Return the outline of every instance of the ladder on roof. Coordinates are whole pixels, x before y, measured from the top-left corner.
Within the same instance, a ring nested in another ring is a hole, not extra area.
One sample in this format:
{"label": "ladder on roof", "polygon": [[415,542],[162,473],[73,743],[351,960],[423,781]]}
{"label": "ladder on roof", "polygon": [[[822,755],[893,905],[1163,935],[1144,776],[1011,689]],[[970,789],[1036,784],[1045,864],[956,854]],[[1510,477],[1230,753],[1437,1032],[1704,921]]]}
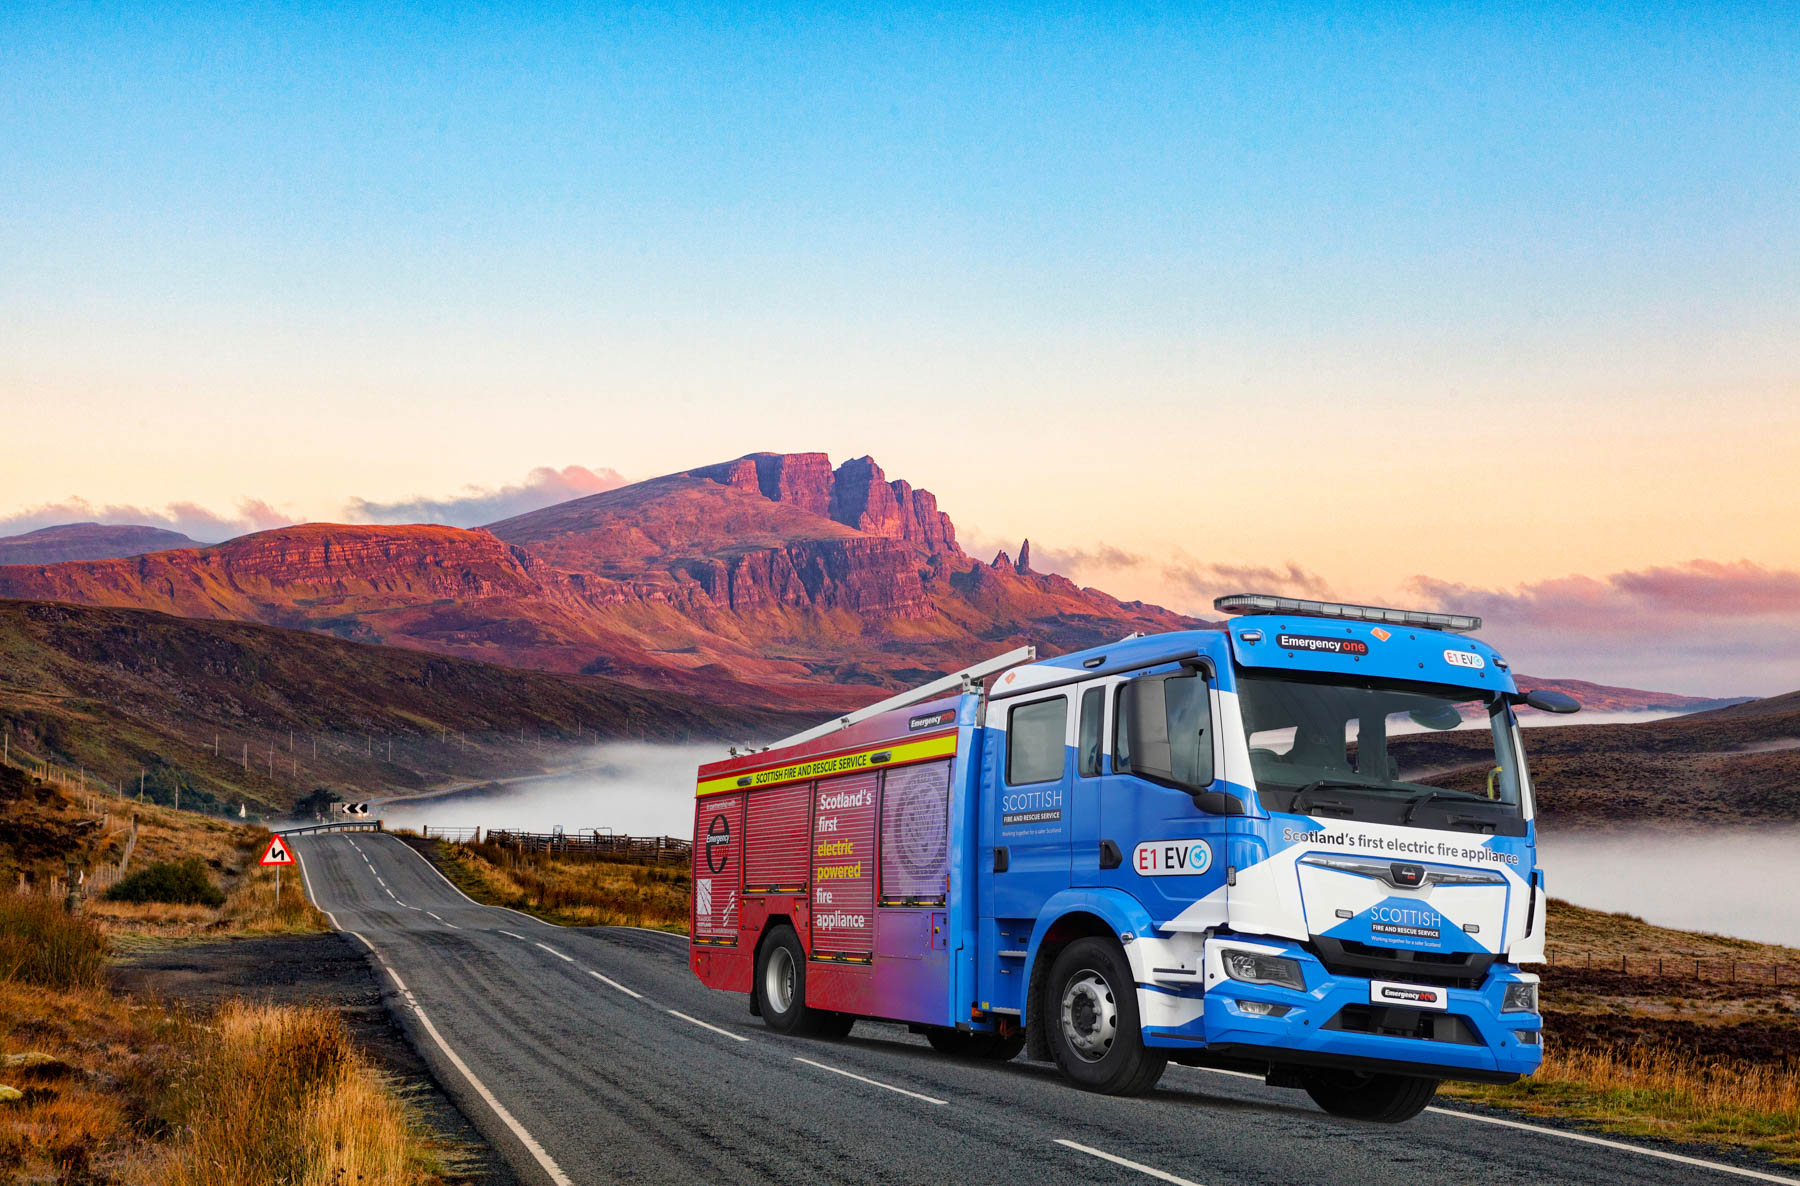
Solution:
{"label": "ladder on roof", "polygon": [[826,736],[878,715],[948,693],[967,690],[987,677],[1036,658],[1036,646],[1027,645],[952,673],[931,682],[864,707],[826,723],[775,742],[768,748],[783,748]]}

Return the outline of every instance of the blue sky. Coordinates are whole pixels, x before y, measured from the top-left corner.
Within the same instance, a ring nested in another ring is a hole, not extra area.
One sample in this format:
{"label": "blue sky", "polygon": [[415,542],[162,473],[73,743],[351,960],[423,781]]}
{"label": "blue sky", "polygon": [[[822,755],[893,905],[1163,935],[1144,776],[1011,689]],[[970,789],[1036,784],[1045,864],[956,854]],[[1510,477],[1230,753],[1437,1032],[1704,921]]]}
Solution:
{"label": "blue sky", "polygon": [[[514,482],[537,466],[610,468],[635,479],[764,448],[875,454],[987,537],[1314,569],[1339,589],[1373,597],[1420,575],[1486,589],[1707,561],[1800,569],[1800,327],[1800,24],[1793,7],[1361,7],[673,8],[66,5],[0,12],[0,389],[17,447],[0,480],[0,514],[71,498],[143,506],[264,499],[292,517],[332,517],[353,497],[386,503]],[[1143,572],[1097,569],[1087,576],[1126,595],[1173,596]]]}

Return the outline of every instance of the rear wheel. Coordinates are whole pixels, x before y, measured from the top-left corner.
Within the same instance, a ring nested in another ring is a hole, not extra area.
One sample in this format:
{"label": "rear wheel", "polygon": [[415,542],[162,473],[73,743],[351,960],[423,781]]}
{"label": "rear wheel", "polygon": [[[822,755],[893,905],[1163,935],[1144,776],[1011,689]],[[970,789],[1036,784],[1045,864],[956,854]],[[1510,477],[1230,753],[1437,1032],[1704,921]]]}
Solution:
{"label": "rear wheel", "polygon": [[758,953],[753,985],[753,1011],[761,1015],[768,1026],[778,1032],[840,1038],[849,1034],[856,1020],[853,1015],[806,1007],[805,1002],[805,953],[793,929],[782,926],[765,939]]}
{"label": "rear wheel", "polygon": [[1112,940],[1092,937],[1075,940],[1057,955],[1044,986],[1040,1006],[1052,1056],[1063,1073],[1082,1089],[1113,1095],[1139,1095],[1152,1089],[1166,1067],[1167,1055],[1144,1046],[1137,1007],[1135,982],[1123,952]]}
{"label": "rear wheel", "polygon": [[798,1033],[806,1029],[811,1018],[805,1004],[805,958],[797,934],[783,925],[767,937],[758,952],[753,985],[758,1011],[770,1028],[782,1033]]}
{"label": "rear wheel", "polygon": [[1322,1109],[1334,1115],[1380,1123],[1399,1123],[1411,1119],[1422,1111],[1434,1096],[1439,1080],[1387,1074],[1325,1069],[1314,1069],[1304,1073],[1301,1085]]}

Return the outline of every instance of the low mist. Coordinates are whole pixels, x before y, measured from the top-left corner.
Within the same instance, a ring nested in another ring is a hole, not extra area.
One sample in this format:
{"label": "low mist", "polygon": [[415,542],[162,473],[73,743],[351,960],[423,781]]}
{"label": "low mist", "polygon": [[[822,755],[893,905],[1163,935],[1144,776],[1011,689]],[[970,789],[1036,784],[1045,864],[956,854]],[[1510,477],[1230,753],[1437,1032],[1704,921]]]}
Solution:
{"label": "low mist", "polygon": [[388,826],[399,828],[499,828],[546,833],[559,826],[569,835],[590,829],[609,829],[615,834],[690,836],[697,766],[727,757],[724,744],[666,745],[619,743],[572,752],[567,772],[431,798],[383,805],[379,813]]}
{"label": "low mist", "polygon": [[1644,829],[1603,833],[1559,832],[1553,827],[1540,831],[1540,858],[1550,895],[1592,908],[1632,913],[1651,923],[1766,942],[1800,946],[1800,898],[1790,892],[1800,865],[1800,828],[1783,826],[1670,830]]}

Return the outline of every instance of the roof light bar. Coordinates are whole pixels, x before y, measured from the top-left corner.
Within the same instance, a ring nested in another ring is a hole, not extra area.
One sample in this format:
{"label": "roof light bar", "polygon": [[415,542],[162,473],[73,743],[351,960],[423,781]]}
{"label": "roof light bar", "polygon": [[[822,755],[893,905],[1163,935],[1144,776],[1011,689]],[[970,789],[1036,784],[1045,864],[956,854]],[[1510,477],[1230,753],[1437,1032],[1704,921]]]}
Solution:
{"label": "roof light bar", "polygon": [[1214,603],[1215,610],[1230,614],[1291,613],[1319,617],[1372,622],[1461,633],[1468,633],[1481,629],[1482,618],[1474,616],[1307,600],[1264,594],[1237,594],[1217,598]]}

